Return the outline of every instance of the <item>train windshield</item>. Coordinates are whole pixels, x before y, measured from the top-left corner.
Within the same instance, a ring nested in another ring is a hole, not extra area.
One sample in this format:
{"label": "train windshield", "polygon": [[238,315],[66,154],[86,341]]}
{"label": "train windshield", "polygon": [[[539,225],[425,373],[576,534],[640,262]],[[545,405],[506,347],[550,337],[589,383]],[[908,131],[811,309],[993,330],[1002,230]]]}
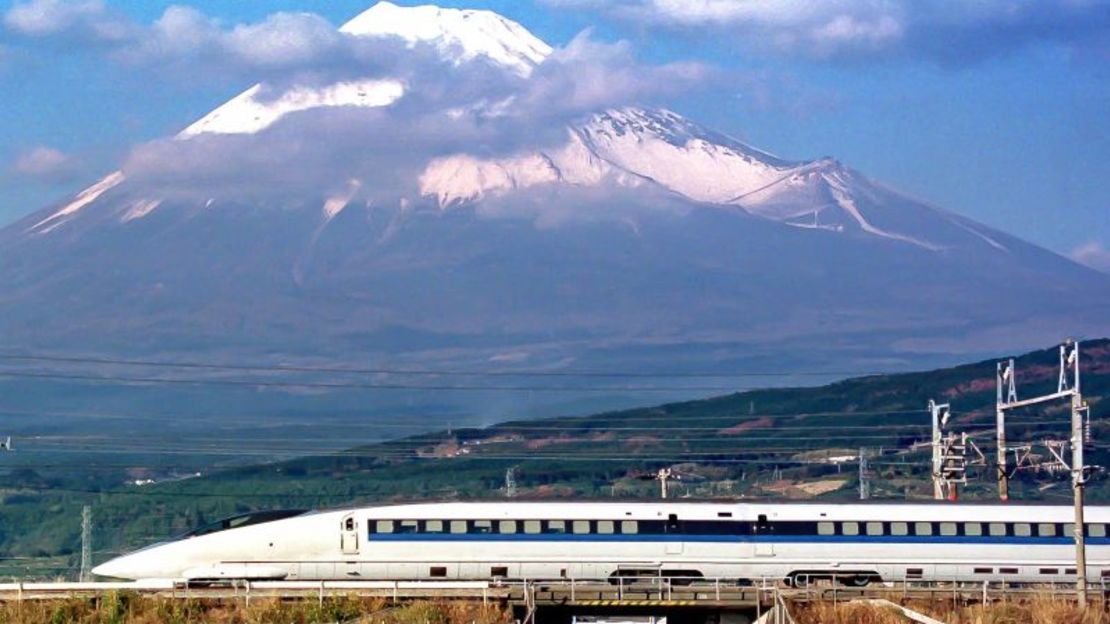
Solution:
{"label": "train windshield", "polygon": [[309,510],[275,510],[251,512],[226,518],[204,525],[180,536],[184,539],[257,524],[280,520],[304,514]]}

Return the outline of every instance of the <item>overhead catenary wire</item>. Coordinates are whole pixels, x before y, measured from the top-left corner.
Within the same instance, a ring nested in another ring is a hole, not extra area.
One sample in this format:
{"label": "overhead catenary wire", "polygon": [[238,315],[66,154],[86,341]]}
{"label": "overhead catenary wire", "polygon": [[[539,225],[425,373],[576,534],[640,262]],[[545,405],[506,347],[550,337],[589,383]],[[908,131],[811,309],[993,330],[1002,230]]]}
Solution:
{"label": "overhead catenary wire", "polygon": [[343,374],[415,376],[498,377],[575,377],[616,378],[725,378],[748,377],[799,377],[873,376],[888,374],[883,372],[869,371],[711,371],[701,372],[679,371],[637,371],[565,370],[485,370],[396,368],[390,367],[339,367],[277,364],[250,364],[136,359],[30,353],[0,352],[0,360],[33,361],[142,367],[262,372],[289,372]]}
{"label": "overhead catenary wire", "polygon": [[[731,427],[670,427],[663,429],[656,427],[592,427],[584,428],[578,425],[567,426],[517,427],[483,429],[477,430],[500,435],[518,432],[574,432],[584,434],[591,434],[619,432],[666,432],[669,437],[682,432],[725,432]],[[75,441],[116,440],[116,436],[105,434],[61,435],[27,433],[22,436],[24,440],[41,441]],[[839,430],[902,430],[929,429],[931,425],[911,423],[888,424],[844,425],[838,423],[834,426]],[[740,437],[755,432],[782,431],[812,431],[815,425],[797,426],[769,425],[745,426],[741,430],[724,434],[730,437]],[[1014,421],[1009,423],[1013,427],[1030,426],[1046,426],[1068,424],[1066,420],[1048,420],[1044,421]],[[236,436],[236,442],[288,442],[288,437],[266,438]],[[343,440],[350,441],[349,436],[310,438],[299,436],[295,439],[298,443]],[[129,436],[129,441],[148,440],[166,440],[164,436]],[[503,441],[482,441],[485,445],[521,441],[510,439]],[[622,440],[618,438],[613,440],[603,439],[585,439],[581,441],[605,442]],[[226,440],[225,434],[221,431],[213,434],[217,439]],[[707,440],[704,438],[676,438],[682,440]],[[193,439],[207,439],[199,433]],[[388,443],[397,443],[403,440],[391,439]],[[427,444],[429,440],[417,440],[422,444]],[[180,440],[181,436],[175,433],[174,438]],[[373,425],[365,425],[370,428],[378,428]],[[720,440],[719,436],[708,440]],[[317,426],[306,422],[306,426]],[[437,431],[424,436],[443,432]]]}
{"label": "overhead catenary wire", "polygon": [[0,371],[0,377],[30,379],[40,379],[60,381],[83,381],[124,384],[158,384],[181,385],[335,389],[372,390],[470,391],[559,392],[679,392],[689,391],[732,392],[759,388],[755,386],[593,386],[497,385],[461,385],[398,383],[299,381],[283,381],[267,379],[248,380],[244,379],[165,377],[82,374],[78,373],[15,371],[6,369]]}
{"label": "overhead catenary wire", "polygon": [[[458,423],[462,429],[508,429],[519,430],[542,429],[551,427],[570,428],[599,427],[599,422],[618,421],[622,423],[651,422],[675,422],[677,415],[660,415],[653,412],[637,415],[640,411],[649,412],[638,407],[592,415],[533,420],[527,425],[524,421],[502,422],[489,425]],[[219,419],[220,424],[245,424],[271,427],[292,425],[397,429],[415,429],[421,426],[399,421],[413,416],[401,413],[376,413],[369,411],[378,420],[351,422],[353,415],[340,421],[315,419],[309,424],[290,416],[283,416],[284,420],[275,420],[272,414],[237,415],[241,420],[230,419],[228,414],[192,414],[193,419]],[[928,414],[926,409],[872,409],[781,413],[763,412],[724,414],[681,414],[682,422],[703,422],[726,421],[737,423],[769,418],[798,419],[821,417],[860,418],[875,416],[906,416]],[[39,410],[23,407],[0,407],[0,414],[21,414],[25,415],[98,419],[149,420],[154,417],[179,418],[180,414],[133,413]],[[432,424],[446,425],[449,415],[438,415]]]}

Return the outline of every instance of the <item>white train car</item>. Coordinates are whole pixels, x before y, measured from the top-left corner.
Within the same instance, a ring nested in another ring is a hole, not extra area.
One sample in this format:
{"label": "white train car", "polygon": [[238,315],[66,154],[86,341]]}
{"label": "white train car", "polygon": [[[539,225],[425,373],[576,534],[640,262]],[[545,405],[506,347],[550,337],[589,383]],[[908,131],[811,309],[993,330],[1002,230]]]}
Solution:
{"label": "white train car", "polygon": [[[120,578],[204,581],[226,579],[345,580],[594,579],[658,576],[687,580],[719,578],[803,582],[817,577],[862,585],[873,581],[934,580],[1032,582],[1070,582],[1076,577],[1071,506],[942,504],[895,504],[676,502],[498,502],[421,503],[311,512],[263,512],[236,517],[107,562],[93,570],[97,575]],[[1110,507],[1087,507],[1086,525],[1088,578],[1095,582],[1110,577]]]}

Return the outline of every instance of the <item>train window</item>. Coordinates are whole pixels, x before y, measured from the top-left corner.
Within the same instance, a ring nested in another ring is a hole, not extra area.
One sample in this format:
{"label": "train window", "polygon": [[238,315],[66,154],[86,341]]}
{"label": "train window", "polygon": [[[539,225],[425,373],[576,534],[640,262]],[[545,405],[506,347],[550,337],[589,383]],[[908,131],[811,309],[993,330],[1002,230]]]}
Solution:
{"label": "train window", "polygon": [[866,530],[866,534],[870,536],[880,536],[884,534],[883,522],[867,522],[865,526]]}
{"label": "train window", "polygon": [[1003,523],[989,523],[989,532],[990,536],[998,537],[1007,535],[1006,525]]}
{"label": "train window", "polygon": [[999,568],[999,574],[1018,574],[1018,568],[1008,567]]}
{"label": "train window", "polygon": [[908,535],[908,524],[905,522],[892,522],[890,526],[890,534],[897,536],[903,536]]}
{"label": "train window", "polygon": [[841,525],[841,535],[852,536],[859,535],[859,522],[843,522]]}
{"label": "train window", "polygon": [[957,535],[957,524],[953,522],[941,522],[939,525],[939,534],[942,536],[953,536]]}
{"label": "train window", "polygon": [[[1073,538],[1074,536],[1074,523],[1067,523],[1062,525],[1062,534],[1064,537]],[[1088,532],[1090,532],[1091,525],[1088,525]]]}
{"label": "train window", "polygon": [[1027,523],[1016,523],[1013,525],[1014,535],[1020,537],[1027,537],[1031,536],[1032,532],[1032,528],[1031,524]]}
{"label": "train window", "polygon": [[835,535],[835,526],[833,522],[817,522],[817,531],[818,535]]}
{"label": "train window", "polygon": [[963,535],[968,536],[981,536],[983,533],[983,527],[981,523],[975,522],[968,523],[964,523],[963,528]]}
{"label": "train window", "polygon": [[590,521],[586,520],[576,520],[572,522],[572,532],[575,534],[586,534],[590,533]]}
{"label": "train window", "polygon": [[490,569],[490,577],[508,577],[508,566],[492,566]]}
{"label": "train window", "polygon": [[639,531],[638,522],[634,520],[626,520],[621,522],[621,526],[620,528],[622,534],[637,534]]}
{"label": "train window", "polygon": [[551,534],[562,534],[567,533],[566,521],[560,520],[551,520],[546,522],[546,528],[545,532]]}
{"label": "train window", "polygon": [[1090,537],[1106,537],[1107,533],[1105,524],[1087,524],[1087,531]]}
{"label": "train window", "polygon": [[430,566],[429,576],[435,578],[442,578],[447,576],[447,570],[446,566]]}
{"label": "train window", "polygon": [[345,531],[355,531],[355,522],[354,518],[346,518],[344,525]]}
{"label": "train window", "polygon": [[1039,573],[1043,575],[1055,575],[1059,574],[1058,568],[1040,568]]}
{"label": "train window", "polygon": [[375,533],[394,533],[394,520],[378,520],[375,525]]}
{"label": "train window", "polygon": [[601,520],[597,521],[596,528],[596,532],[599,534],[613,534],[615,530],[614,522],[610,520]]}
{"label": "train window", "polygon": [[973,569],[973,573],[978,574],[993,574],[993,568],[987,567],[977,567]]}
{"label": "train window", "polygon": [[1039,523],[1037,526],[1037,532],[1039,537],[1055,537],[1057,534],[1057,528],[1055,524],[1051,523]]}
{"label": "train window", "polygon": [[498,525],[498,533],[503,534],[515,534],[517,531],[517,521],[513,520],[501,520]]}
{"label": "train window", "polygon": [[444,533],[444,521],[440,520],[426,520],[424,523],[424,533]]}
{"label": "train window", "polygon": [[463,520],[451,520],[450,523],[450,532],[453,534],[463,534],[467,533],[467,521]]}
{"label": "train window", "polygon": [[524,520],[523,523],[523,529],[524,533],[529,534],[539,534],[542,530],[541,521],[537,520]]}
{"label": "train window", "polygon": [[930,536],[933,534],[933,530],[932,523],[928,522],[914,522],[914,534],[918,536]]}
{"label": "train window", "polygon": [[476,520],[472,522],[470,533],[481,534],[486,534],[491,533],[493,528],[492,521],[488,520]]}
{"label": "train window", "polygon": [[906,579],[921,579],[923,576],[923,568],[906,568]]}
{"label": "train window", "polygon": [[1076,568],[1066,568],[1065,570],[1065,574],[1068,575],[1075,575],[1076,573]]}
{"label": "train window", "polygon": [[414,520],[403,520],[398,523],[397,532],[403,534],[413,534],[418,532],[418,521]]}
{"label": "train window", "polygon": [[[669,514],[666,523],[666,533],[678,533],[680,528],[677,514]],[[766,522],[766,516],[761,515],[760,518],[762,522]]]}

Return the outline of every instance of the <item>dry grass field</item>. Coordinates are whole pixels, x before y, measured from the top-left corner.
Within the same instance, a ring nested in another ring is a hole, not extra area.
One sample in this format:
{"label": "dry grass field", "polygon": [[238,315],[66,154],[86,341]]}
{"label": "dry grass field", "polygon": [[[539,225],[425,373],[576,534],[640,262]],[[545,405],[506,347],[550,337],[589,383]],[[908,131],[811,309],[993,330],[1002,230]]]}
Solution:
{"label": "dry grass field", "polygon": [[[947,624],[1110,624],[1110,617],[1104,604],[1098,602],[1085,610],[1079,610],[1074,602],[1048,598],[1040,598],[1026,601],[996,603],[985,606],[979,605],[965,606],[948,603],[927,605],[911,603],[904,605]],[[797,624],[906,624],[911,621],[896,609],[860,603],[839,603],[824,602],[795,605],[791,610]]]}
{"label": "dry grass field", "polygon": [[114,592],[95,599],[75,599],[0,603],[0,624],[308,624],[330,622],[377,624],[509,624],[509,615],[497,607],[467,602],[420,602],[395,606],[382,599],[340,598],[325,599],[322,603],[309,600],[285,601],[273,599],[253,600],[248,607],[241,599],[224,601],[156,598]]}

